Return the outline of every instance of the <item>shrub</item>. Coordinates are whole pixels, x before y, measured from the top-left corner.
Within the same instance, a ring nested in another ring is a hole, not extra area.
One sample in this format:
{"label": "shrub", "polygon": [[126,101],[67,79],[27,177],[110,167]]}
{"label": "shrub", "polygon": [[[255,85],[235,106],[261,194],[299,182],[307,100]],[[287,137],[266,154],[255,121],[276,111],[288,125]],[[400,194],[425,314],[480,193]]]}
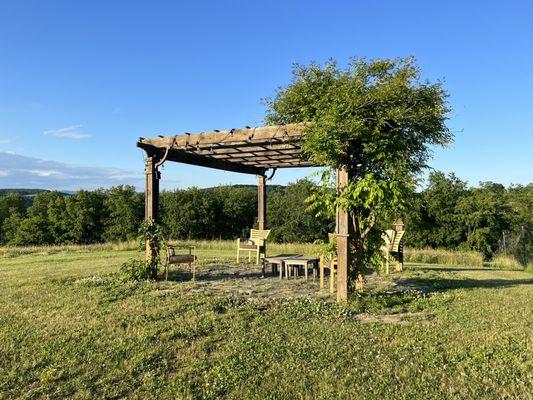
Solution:
{"label": "shrub", "polygon": [[131,259],[122,264],[120,268],[121,273],[125,276],[126,279],[138,281],[143,280],[153,279],[157,274],[157,264],[144,260],[135,258],[131,258]]}

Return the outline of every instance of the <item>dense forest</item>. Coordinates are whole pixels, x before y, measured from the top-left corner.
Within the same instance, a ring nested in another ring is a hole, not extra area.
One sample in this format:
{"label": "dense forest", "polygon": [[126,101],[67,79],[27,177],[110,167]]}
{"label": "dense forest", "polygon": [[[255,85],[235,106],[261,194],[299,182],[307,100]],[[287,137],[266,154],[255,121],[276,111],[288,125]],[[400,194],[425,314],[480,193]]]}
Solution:
{"label": "dense forest", "polygon": [[[533,226],[533,184],[505,187],[501,184],[486,182],[472,188],[452,174],[448,175],[434,171],[429,177],[427,186],[413,197],[412,206],[403,218],[408,232],[405,238],[407,246],[455,249],[473,249],[481,252],[488,258],[500,251],[511,252],[524,262],[531,258]],[[136,236],[144,211],[144,195],[130,186],[118,186],[106,190],[80,191],[71,195],[53,191],[45,191],[35,195],[31,204],[19,193],[13,192],[0,196],[0,243],[9,245],[81,243],[130,240]],[[161,192],[160,210],[161,222],[166,236],[171,239],[233,239],[247,235],[247,230],[256,223],[257,207],[257,195],[255,187],[237,186],[221,186],[208,189],[193,188]],[[268,224],[272,229],[271,239],[278,242],[310,242],[323,239],[334,229],[334,221],[323,217],[318,219],[308,210],[305,200],[313,191],[314,183],[305,179],[284,187],[276,186],[269,188],[267,214]]]}

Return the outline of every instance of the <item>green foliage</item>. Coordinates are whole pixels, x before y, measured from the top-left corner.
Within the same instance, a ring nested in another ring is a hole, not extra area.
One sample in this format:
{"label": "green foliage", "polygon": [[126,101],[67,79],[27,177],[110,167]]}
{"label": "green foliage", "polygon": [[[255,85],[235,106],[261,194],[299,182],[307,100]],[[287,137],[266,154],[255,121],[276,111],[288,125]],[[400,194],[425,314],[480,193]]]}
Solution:
{"label": "green foliage", "polygon": [[481,184],[481,188],[476,188],[470,191],[469,195],[462,198],[459,202],[457,206],[458,211],[462,225],[466,230],[467,247],[482,252],[487,259],[497,250],[497,242],[503,232],[509,228],[505,216],[508,211],[505,202],[505,191],[504,187],[500,185],[496,186],[488,184]]}
{"label": "green foliage", "polygon": [[104,201],[107,217],[104,223],[103,241],[118,242],[134,239],[140,226],[140,224],[144,217],[144,197],[142,193],[137,193],[134,187],[129,185],[122,185],[113,187],[106,191]]}
{"label": "green foliage", "polygon": [[465,240],[464,230],[458,208],[458,203],[467,193],[466,182],[459,180],[453,173],[447,176],[443,172],[430,172],[426,189],[415,196],[412,206],[405,216],[405,225],[410,227],[409,233],[406,237],[406,244],[410,246],[423,247],[432,246],[450,248]]}
{"label": "green foliage", "polygon": [[527,266],[527,254],[531,254],[532,240],[527,227],[533,225],[533,185],[505,187],[491,182],[481,183],[479,187],[467,189],[467,182],[459,180],[453,173],[447,176],[441,172],[432,172],[429,176],[427,189],[416,195],[414,204],[404,215],[408,232],[405,238],[407,246],[422,248],[426,247],[455,249],[459,248],[479,251],[488,259],[498,252],[512,253]]}
{"label": "green foliage", "polygon": [[154,273],[153,267],[152,263],[146,260],[136,258],[132,258],[122,264],[120,268],[120,271],[124,276],[127,280],[131,280],[138,281],[144,280],[153,279]]}
{"label": "green foliage", "polygon": [[[453,174],[447,175],[440,172],[431,172],[427,187],[415,194],[409,207],[402,215],[406,224],[405,245],[416,248],[477,249],[484,252],[486,258],[500,254],[517,257],[524,266],[531,263],[533,241],[531,231],[533,224],[533,185],[503,187],[497,184],[483,184],[477,188],[470,188]],[[143,194],[134,192],[133,187],[121,186],[110,189],[78,193],[71,196],[56,192],[44,192],[35,196],[34,205],[28,208],[16,194],[0,198],[0,215],[2,219],[0,241],[4,244],[19,245],[82,244],[130,240],[136,237],[143,218]],[[255,224],[257,212],[257,190],[253,187],[223,186],[209,189],[188,189],[161,193],[161,228],[168,238],[174,240],[203,240],[212,238],[230,240],[248,235],[248,229]],[[283,187],[268,186],[267,216],[268,226],[272,230],[269,242],[302,242],[327,241],[327,233],[334,231],[334,214],[336,202],[333,175],[327,171],[322,176],[325,182],[318,185],[306,179]],[[373,207],[377,207],[380,197],[372,197],[364,186],[373,184],[367,181],[364,185],[351,190]],[[376,244],[380,242],[378,231],[390,228],[393,217],[376,221],[379,228],[368,234],[376,236]],[[379,187],[374,186],[373,193],[379,194]],[[382,192],[387,196],[389,188],[385,187]],[[316,196],[324,201],[314,202]]]}
{"label": "green foliage", "polygon": [[26,207],[24,199],[20,194],[16,193],[11,193],[0,197],[0,226],[6,218],[8,218],[12,213],[16,212],[20,214],[24,213],[27,207]]}
{"label": "green foliage", "polygon": [[13,240],[14,233],[26,213],[26,205],[22,196],[17,193],[9,193],[6,195],[0,197],[0,243],[6,243]]}
{"label": "green foliage", "polygon": [[154,220],[150,219],[142,222],[138,231],[138,250],[145,252],[149,246],[153,249],[153,255],[148,259],[144,259],[132,258],[121,265],[120,270],[124,277],[128,280],[140,281],[149,279],[153,280],[157,278],[158,272],[163,262],[162,255],[166,244],[160,227]]}
{"label": "green foliage", "polygon": [[276,242],[302,242],[309,243],[318,240],[322,240],[327,237],[327,232],[334,232],[334,224],[333,219],[326,215],[315,216],[313,212],[307,209],[306,200],[313,192],[316,185],[307,179],[303,179],[289,185],[285,188],[280,188],[269,194],[267,204],[267,216],[272,232],[269,239]]}
{"label": "green foliage", "polygon": [[[311,198],[317,209],[329,211],[330,217],[334,208],[338,206],[351,214],[354,234],[350,235],[350,244],[355,255],[351,275],[363,275],[366,265],[379,263],[382,226],[375,221],[388,221],[403,210],[414,190],[418,175],[425,167],[431,153],[430,146],[448,144],[453,137],[445,124],[448,109],[446,103],[447,95],[440,83],[432,84],[420,81],[420,73],[412,58],[405,59],[368,61],[364,59],[353,59],[346,69],[341,69],[334,60],[324,65],[296,66],[293,72],[293,82],[277,91],[276,98],[265,101],[268,107],[266,122],[275,124],[292,123],[304,123],[306,133],[302,146],[305,155],[314,161],[331,169],[325,172],[322,181],[325,189],[317,191]],[[336,193],[333,189],[332,170],[346,169],[350,181]]]}

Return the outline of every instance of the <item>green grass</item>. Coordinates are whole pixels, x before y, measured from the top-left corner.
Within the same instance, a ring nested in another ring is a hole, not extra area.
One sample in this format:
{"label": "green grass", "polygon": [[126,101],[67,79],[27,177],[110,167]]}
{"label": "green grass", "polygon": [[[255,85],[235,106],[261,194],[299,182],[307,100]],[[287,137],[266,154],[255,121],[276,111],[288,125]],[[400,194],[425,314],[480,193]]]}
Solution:
{"label": "green grass", "polygon": [[[384,277],[369,277],[369,293],[353,297],[344,307],[328,300],[328,292],[319,293],[315,282],[289,281],[227,274],[222,262],[233,258],[233,247],[207,242],[198,247],[202,261],[197,284],[190,282],[187,274],[174,273],[175,282],[122,283],[115,273],[121,263],[137,253],[128,246],[103,246],[4,250],[0,265],[0,399],[26,398],[129,398],[156,399],[171,398],[290,399],[294,398],[325,399],[429,399],[530,398],[533,391],[533,352],[531,328],[533,324],[533,275],[526,272],[490,268],[412,265],[403,273]],[[277,285],[295,289],[296,298],[269,298],[254,292]],[[253,284],[250,292],[240,293],[239,286]],[[222,283],[228,291],[216,291]]]}
{"label": "green grass", "polygon": [[483,256],[480,252],[472,251],[447,250],[443,249],[434,249],[430,248],[422,249],[408,249],[405,249],[404,258],[406,262],[428,264],[435,264],[457,266],[457,265],[473,267],[480,267],[484,266]]}

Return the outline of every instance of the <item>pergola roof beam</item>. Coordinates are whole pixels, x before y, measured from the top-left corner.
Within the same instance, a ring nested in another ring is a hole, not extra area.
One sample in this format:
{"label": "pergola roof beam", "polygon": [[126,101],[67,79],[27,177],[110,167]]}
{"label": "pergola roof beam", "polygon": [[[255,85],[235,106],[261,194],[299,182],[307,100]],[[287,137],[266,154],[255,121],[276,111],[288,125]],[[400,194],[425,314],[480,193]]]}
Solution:
{"label": "pergola roof beam", "polygon": [[168,136],[145,139],[141,137],[137,145],[162,160],[167,155],[166,160],[174,161],[231,171],[262,175],[268,168],[283,168],[313,166],[315,164],[308,160],[302,158],[300,144],[303,133],[303,127],[301,124],[270,126],[256,128],[208,132],[175,136]]}

